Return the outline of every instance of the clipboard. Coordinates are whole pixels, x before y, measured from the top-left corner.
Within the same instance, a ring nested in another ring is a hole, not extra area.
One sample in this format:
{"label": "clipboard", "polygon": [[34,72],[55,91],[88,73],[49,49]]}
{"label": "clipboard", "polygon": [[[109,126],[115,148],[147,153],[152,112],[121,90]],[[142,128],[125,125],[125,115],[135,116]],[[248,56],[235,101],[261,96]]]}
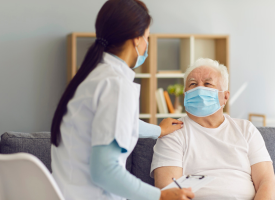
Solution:
{"label": "clipboard", "polygon": [[[185,175],[176,180],[178,181],[176,182],[183,188],[192,188],[192,192],[196,192],[197,191],[201,188],[208,184],[215,179],[215,177],[202,175]],[[163,190],[178,187],[176,184],[176,183],[172,182],[172,183],[160,190]]]}

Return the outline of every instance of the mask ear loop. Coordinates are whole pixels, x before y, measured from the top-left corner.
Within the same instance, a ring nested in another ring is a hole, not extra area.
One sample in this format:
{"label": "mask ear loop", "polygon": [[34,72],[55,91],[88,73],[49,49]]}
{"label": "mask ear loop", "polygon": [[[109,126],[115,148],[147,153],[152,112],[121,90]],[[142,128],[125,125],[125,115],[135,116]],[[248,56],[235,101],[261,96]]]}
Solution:
{"label": "mask ear loop", "polygon": [[[220,107],[224,108],[226,104],[225,104]],[[217,91],[220,92],[226,92],[224,91]]]}
{"label": "mask ear loop", "polygon": [[135,66],[136,66],[137,63],[139,59],[139,55],[140,56],[137,48],[140,46],[138,45],[136,46],[135,47],[136,51],[138,55],[137,58]]}
{"label": "mask ear loop", "polygon": [[137,48],[139,47],[139,45],[135,47],[135,48],[137,52],[138,56],[140,56]]}
{"label": "mask ear loop", "polygon": [[[135,48],[138,55],[138,57],[136,63],[137,63],[140,55],[138,49],[136,49],[140,46],[138,44]],[[145,41],[147,46],[146,49],[148,48],[148,43],[144,37],[143,35],[144,42]]]}
{"label": "mask ear loop", "polygon": [[146,40],[144,36],[143,35],[143,39],[145,40],[147,46],[148,46],[148,42]]}

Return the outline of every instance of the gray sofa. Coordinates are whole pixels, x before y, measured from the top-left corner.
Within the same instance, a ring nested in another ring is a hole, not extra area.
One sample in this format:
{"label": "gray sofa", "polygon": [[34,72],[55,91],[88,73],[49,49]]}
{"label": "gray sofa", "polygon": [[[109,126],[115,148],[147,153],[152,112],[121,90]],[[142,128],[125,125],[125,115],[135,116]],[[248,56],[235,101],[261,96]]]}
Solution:
{"label": "gray sofa", "polygon": [[[7,154],[21,152],[26,152],[34,155],[40,159],[51,172],[51,165],[50,146],[51,148],[50,139],[50,132],[27,133],[11,132],[6,132],[1,136],[0,147],[0,154]],[[126,167],[128,171],[143,181],[152,185],[154,185],[154,181],[149,175],[150,169],[153,153],[153,147],[157,140],[149,139],[139,139],[137,144],[134,150],[128,159]],[[265,127],[258,128],[262,135],[265,141],[268,150],[272,159],[275,160],[275,128]],[[273,168],[275,165],[273,162]]]}

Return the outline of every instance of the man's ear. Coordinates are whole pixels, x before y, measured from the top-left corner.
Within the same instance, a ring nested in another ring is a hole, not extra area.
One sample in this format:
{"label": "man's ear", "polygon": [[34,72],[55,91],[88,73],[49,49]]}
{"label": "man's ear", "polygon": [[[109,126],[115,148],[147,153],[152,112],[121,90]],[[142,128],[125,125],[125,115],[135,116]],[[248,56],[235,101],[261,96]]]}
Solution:
{"label": "man's ear", "polygon": [[228,101],[230,96],[230,92],[229,91],[225,91],[225,97],[224,95],[225,103],[226,104],[224,104],[225,106]]}

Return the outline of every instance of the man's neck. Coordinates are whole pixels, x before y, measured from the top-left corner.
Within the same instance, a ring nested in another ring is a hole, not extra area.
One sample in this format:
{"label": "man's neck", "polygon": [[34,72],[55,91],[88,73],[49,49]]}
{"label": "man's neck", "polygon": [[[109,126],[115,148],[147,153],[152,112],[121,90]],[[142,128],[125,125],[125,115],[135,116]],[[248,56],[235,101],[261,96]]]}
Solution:
{"label": "man's neck", "polygon": [[188,117],[197,123],[206,128],[216,128],[220,126],[223,123],[224,119],[223,111],[222,109],[217,112],[209,116],[205,117],[197,117],[187,112]]}

